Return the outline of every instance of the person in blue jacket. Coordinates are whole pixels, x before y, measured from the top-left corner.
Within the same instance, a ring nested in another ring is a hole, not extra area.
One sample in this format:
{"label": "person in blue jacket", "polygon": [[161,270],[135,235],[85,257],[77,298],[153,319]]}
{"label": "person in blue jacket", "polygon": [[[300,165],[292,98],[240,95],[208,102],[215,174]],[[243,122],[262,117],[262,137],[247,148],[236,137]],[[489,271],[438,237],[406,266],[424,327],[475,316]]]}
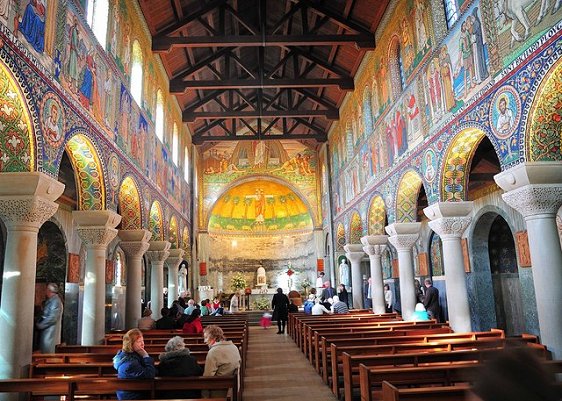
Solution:
{"label": "person in blue jacket", "polygon": [[[144,341],[142,332],[138,329],[130,329],[123,337],[123,347],[113,359],[114,368],[117,370],[117,377],[121,379],[151,379],[155,377],[156,371],[153,360],[148,354],[144,348]],[[145,392],[133,391],[116,391],[118,400],[141,399],[151,398]]]}

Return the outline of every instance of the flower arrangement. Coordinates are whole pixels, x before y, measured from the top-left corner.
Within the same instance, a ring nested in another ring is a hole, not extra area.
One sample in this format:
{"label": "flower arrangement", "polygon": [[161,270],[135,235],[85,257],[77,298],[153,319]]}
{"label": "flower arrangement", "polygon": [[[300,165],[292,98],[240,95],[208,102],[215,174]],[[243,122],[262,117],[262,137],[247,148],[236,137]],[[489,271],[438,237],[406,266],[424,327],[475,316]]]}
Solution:
{"label": "flower arrangement", "polygon": [[269,310],[270,308],[270,302],[268,298],[264,297],[261,297],[259,298],[253,302],[253,309],[262,310]]}
{"label": "flower arrangement", "polygon": [[305,278],[302,282],[302,286],[305,290],[310,287],[311,287],[311,283],[308,278]]}
{"label": "flower arrangement", "polygon": [[234,274],[234,275],[231,279],[231,287],[234,292],[238,291],[247,287],[247,283],[246,280],[242,274],[242,273],[238,272]]}

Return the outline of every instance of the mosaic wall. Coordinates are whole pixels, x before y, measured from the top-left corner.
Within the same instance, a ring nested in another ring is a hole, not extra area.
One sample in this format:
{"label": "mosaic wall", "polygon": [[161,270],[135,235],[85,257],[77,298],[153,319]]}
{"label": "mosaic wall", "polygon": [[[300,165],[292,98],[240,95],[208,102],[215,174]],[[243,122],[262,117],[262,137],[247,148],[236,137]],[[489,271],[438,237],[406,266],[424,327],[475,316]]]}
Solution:
{"label": "mosaic wall", "polygon": [[[515,18],[515,32],[511,28],[513,19],[509,18],[510,9],[489,0],[462,1],[458,20],[438,44],[432,31],[411,28],[430,7],[422,2],[401,0],[383,21],[384,26],[375,51],[368,53],[355,81],[355,91],[348,97],[341,110],[342,119],[333,127],[329,137],[335,227],[341,222],[348,231],[352,212],[358,211],[364,222],[368,223],[370,202],[379,193],[384,201],[389,224],[395,221],[414,221],[418,190],[409,185],[401,185],[403,175],[409,171],[420,178],[417,186],[423,185],[430,204],[439,200],[456,201],[467,199],[467,176],[473,154],[484,135],[491,140],[503,171],[527,159],[560,160],[559,109],[558,70],[552,67],[562,55],[560,10],[553,5],[538,25],[531,24],[526,35],[522,22]],[[531,0],[522,11],[532,20],[538,18],[541,2]],[[403,65],[401,75],[393,56],[398,48]],[[532,142],[535,150],[526,156],[525,140]],[[402,21],[403,10],[409,10],[412,23]],[[541,120],[530,116],[531,106],[535,114],[544,116]],[[541,98],[541,105],[532,105],[535,98]],[[553,77],[541,85],[546,75]],[[506,1],[507,7],[513,7],[512,1]],[[429,44],[421,49],[420,42]]]}
{"label": "mosaic wall", "polygon": [[[152,200],[159,199],[165,207],[168,222],[173,210],[181,216],[178,226],[183,228],[189,222],[191,191],[183,179],[183,171],[171,161],[172,126],[179,127],[180,137],[188,137],[185,126],[181,124],[181,113],[174,98],[164,92],[163,101],[166,118],[163,144],[154,135],[156,91],[167,88],[167,79],[163,70],[151,53],[150,34],[144,23],[136,22],[141,14],[136,2],[128,0],[109,0],[107,42],[100,45],[86,21],[83,8],[72,1],[62,0],[7,0],[0,3],[0,171],[20,171],[37,170],[56,177],[64,151],[69,151],[79,182],[79,208],[84,209],[119,209],[121,181],[129,175],[139,184],[142,195],[142,209],[125,207],[127,213],[137,213],[131,226],[138,226],[140,219],[145,218],[144,227],[148,226],[148,213]],[[132,96],[129,85],[133,63],[141,63],[143,75],[142,104],[138,105]]]}

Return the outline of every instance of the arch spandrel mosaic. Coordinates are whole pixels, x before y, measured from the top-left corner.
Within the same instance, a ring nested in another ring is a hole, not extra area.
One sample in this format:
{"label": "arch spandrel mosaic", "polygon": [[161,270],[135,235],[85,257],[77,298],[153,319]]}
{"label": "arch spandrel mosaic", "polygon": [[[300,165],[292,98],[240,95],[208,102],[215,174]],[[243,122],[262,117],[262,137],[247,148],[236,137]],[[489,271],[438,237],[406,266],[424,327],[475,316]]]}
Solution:
{"label": "arch spandrel mosaic", "polygon": [[138,189],[134,180],[130,177],[126,177],[123,181],[119,193],[119,209],[122,217],[121,226],[123,230],[141,229],[141,204]]}
{"label": "arch spandrel mosaic", "polygon": [[149,217],[149,230],[152,234],[152,241],[160,241],[164,240],[163,214],[161,205],[159,201],[154,201],[151,207]]}

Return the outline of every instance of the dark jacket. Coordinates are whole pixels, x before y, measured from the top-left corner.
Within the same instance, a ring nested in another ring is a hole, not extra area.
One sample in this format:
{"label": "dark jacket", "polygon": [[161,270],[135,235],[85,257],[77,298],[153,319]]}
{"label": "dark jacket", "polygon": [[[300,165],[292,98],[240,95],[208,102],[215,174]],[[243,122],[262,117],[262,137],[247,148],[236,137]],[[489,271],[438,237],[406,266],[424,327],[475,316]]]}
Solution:
{"label": "dark jacket", "polygon": [[330,298],[333,298],[333,296],[337,295],[336,291],[333,287],[329,286],[331,287],[325,288],[322,292],[321,297],[320,297],[322,302],[326,301]]}
{"label": "dark jacket", "polygon": [[[125,352],[121,349],[113,359],[114,368],[117,370],[117,377],[123,379],[144,379],[149,378],[151,379],[155,377],[156,371],[152,357],[143,358],[135,352]],[[138,399],[146,399],[151,397],[146,392],[124,391],[116,391],[119,400]]]}
{"label": "dark jacket", "polygon": [[439,292],[437,288],[431,286],[426,288],[425,295],[423,303],[427,311],[430,315],[430,317],[439,321],[440,310],[439,299]]}
{"label": "dark jacket", "polygon": [[163,316],[162,318],[156,321],[156,329],[166,330],[169,329],[174,329],[175,327],[175,322],[173,318],[169,316]]}
{"label": "dark jacket", "polygon": [[[203,374],[203,370],[196,361],[190,354],[188,349],[183,349],[181,350],[173,351],[160,354],[159,357],[160,363],[158,367],[158,376],[165,377],[179,377],[200,376]],[[159,398],[165,398],[169,399],[178,398],[201,398],[201,390],[184,390],[180,391],[170,390],[159,393]]]}
{"label": "dark jacket", "polygon": [[273,297],[272,301],[272,305],[273,313],[272,320],[277,321],[279,320],[284,321],[288,321],[288,313],[289,299],[285,294],[281,293],[276,293]]}
{"label": "dark jacket", "polygon": [[349,297],[348,292],[345,288],[340,292],[338,292],[338,296],[341,302],[345,303],[348,307],[349,305]]}

